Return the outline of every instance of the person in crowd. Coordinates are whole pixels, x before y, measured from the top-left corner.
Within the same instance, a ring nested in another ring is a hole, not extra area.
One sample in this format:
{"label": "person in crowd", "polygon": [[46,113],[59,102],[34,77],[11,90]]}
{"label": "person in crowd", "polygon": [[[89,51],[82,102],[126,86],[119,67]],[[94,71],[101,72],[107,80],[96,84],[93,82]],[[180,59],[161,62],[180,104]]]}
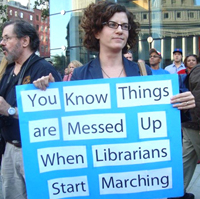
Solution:
{"label": "person in crowd", "polygon": [[70,62],[67,68],[65,68],[65,72],[64,70],[65,74],[63,80],[64,81],[70,81],[72,75],[75,68],[79,67],[83,65],[82,63],[76,60],[74,60]]}
{"label": "person in crowd", "polygon": [[16,100],[15,86],[19,85],[32,83],[35,80],[50,73],[54,76],[55,81],[61,81],[56,71],[53,66],[42,58],[38,57],[35,53],[39,47],[39,38],[34,26],[23,20],[17,20],[15,21],[9,21],[4,23],[2,29],[2,38],[0,43],[5,57],[9,63],[1,80],[0,87],[0,112],[1,116],[0,121],[2,135],[6,143],[4,155],[3,154],[1,165],[2,191],[4,199],[27,199],[22,153],[20,134],[18,115],[18,110]]}
{"label": "person in crowd", "polygon": [[[197,106],[193,109],[192,109],[188,112],[184,113],[184,121],[182,122],[183,142],[183,158],[184,178],[184,189],[186,190],[191,180],[194,173],[196,167],[196,163],[200,163],[200,143],[199,141],[200,137],[199,133],[198,133],[200,129],[199,126],[199,115],[198,113],[200,105],[199,102],[200,87],[200,83],[198,75],[200,75],[200,64],[196,67],[195,67],[198,63],[198,59],[197,55],[188,55],[184,60],[184,65],[186,66],[185,73],[181,72],[179,78],[183,79],[182,80],[180,86],[183,85],[186,91],[188,88],[185,87],[187,84],[195,97],[196,104]],[[194,194],[188,194],[188,198],[194,198]],[[193,70],[191,69],[196,68]]]}
{"label": "person in crowd", "polygon": [[[129,46],[131,50],[136,44],[138,36],[139,24],[134,21],[134,15],[130,12],[123,6],[113,2],[103,1],[95,3],[91,3],[84,11],[83,18],[82,16],[81,26],[85,32],[84,37],[84,46],[89,50],[95,50],[99,52],[99,56],[95,59],[86,64],[81,67],[75,69],[71,78],[72,82],[74,80],[99,79],[106,78],[116,78],[134,76],[140,76],[140,72],[137,63],[127,60],[123,55],[128,49]],[[171,98],[171,102],[175,108],[182,110],[186,110],[194,107],[195,105],[194,97],[189,91],[182,93],[176,95]],[[36,87],[45,91],[50,82],[55,82],[54,78],[52,74],[48,74],[50,75],[40,78],[33,82]],[[152,73],[150,68],[146,68],[148,76],[152,74]]]}
{"label": "person in crowd", "polygon": [[[91,61],[83,66],[75,69],[72,76],[71,80],[77,80],[92,79],[121,77],[132,76],[140,76],[139,68],[137,64],[126,59],[122,54],[128,51],[128,46],[131,50],[137,42],[138,32],[139,28],[139,24],[135,21],[132,13],[128,11],[125,7],[116,3],[101,1],[97,3],[92,3],[85,9],[84,14],[82,18],[81,26],[85,32],[84,41],[84,46],[89,50],[95,50],[99,52],[99,56],[95,59]],[[172,106],[182,110],[193,108],[195,105],[194,96],[189,92],[184,92],[172,97],[171,100]],[[50,75],[40,78],[33,82],[36,87],[45,91],[50,82],[55,82],[54,78],[51,73]],[[151,75],[152,73],[150,68],[146,68],[148,75]]]}
{"label": "person in crowd", "polygon": [[133,61],[133,55],[131,51],[127,51],[129,52],[123,54],[125,58],[126,58],[131,61]]}
{"label": "person in crowd", "polygon": [[1,80],[4,73],[8,64],[8,62],[5,57],[4,55],[3,57],[0,64],[0,80]]}
{"label": "person in crowd", "polygon": [[186,56],[186,58],[184,60],[184,64],[186,68],[187,69],[183,69],[178,72],[179,76],[179,78],[180,88],[182,92],[187,91],[188,89],[187,84],[188,86],[187,80],[188,82],[188,76],[192,68],[196,66],[198,63],[198,59],[197,55],[193,55],[195,54]]}
{"label": "person in crowd", "polygon": [[165,71],[166,70],[171,74],[175,74],[179,72],[180,70],[185,69],[185,65],[182,62],[182,49],[178,48],[176,48],[175,50],[174,48],[173,54],[173,58],[174,60],[172,64],[165,67]]}
{"label": "person in crowd", "polygon": [[154,48],[152,48],[151,50],[150,48],[149,55],[149,59],[150,67],[152,71],[153,76],[154,75],[169,74],[170,74],[169,72],[159,67],[159,65],[162,59],[161,53]]}
{"label": "person in crowd", "polygon": [[[190,117],[189,119],[182,122],[183,140],[183,158],[184,178],[184,188],[186,192],[186,190],[191,180],[195,170],[197,163],[198,160],[200,160],[200,77],[199,79],[200,73],[200,65],[194,66],[197,61],[196,56],[187,56],[186,59],[186,64],[189,73],[188,77],[189,79],[188,83],[189,89],[195,97],[196,107],[192,109],[190,109]],[[195,195],[191,194],[187,194],[186,198],[193,199]],[[189,60],[191,59],[194,61],[188,61],[187,57],[190,57]]]}
{"label": "person in crowd", "polygon": [[197,65],[198,61],[198,59],[197,55],[193,54],[194,55],[187,55],[185,59],[184,60],[184,64],[186,68],[186,73],[189,74],[192,68]]}
{"label": "person in crowd", "polygon": [[[196,119],[194,116],[194,110],[199,106],[198,104],[199,100],[196,96],[195,100],[197,104],[196,108],[183,112],[181,112],[182,125],[183,145],[183,159],[184,181],[184,189],[185,193],[189,184],[194,173],[195,168],[197,163],[199,163],[200,158],[200,142],[198,142],[199,136],[200,135],[196,135],[195,131],[198,127],[198,125],[194,123]],[[195,85],[194,87],[194,81],[198,82],[196,77],[195,79],[194,76],[194,72],[190,77],[190,71],[197,65],[198,61],[198,59],[196,55],[188,55],[184,60],[184,64],[186,68],[178,71],[179,76],[180,90],[182,92],[188,91],[188,78],[193,84],[193,85],[189,85],[192,89],[192,93],[195,87]],[[193,199],[194,195],[191,193],[186,193],[184,197],[182,198],[187,199]],[[197,73],[199,68],[196,69]],[[197,89],[199,93],[199,88]]]}

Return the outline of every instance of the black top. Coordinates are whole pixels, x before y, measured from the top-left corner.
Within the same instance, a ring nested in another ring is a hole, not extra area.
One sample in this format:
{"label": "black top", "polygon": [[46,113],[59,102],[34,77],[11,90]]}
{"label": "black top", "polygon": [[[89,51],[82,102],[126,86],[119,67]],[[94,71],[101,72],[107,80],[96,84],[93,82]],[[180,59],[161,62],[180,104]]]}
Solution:
{"label": "black top", "polygon": [[[94,79],[99,79],[103,78],[99,57],[95,59],[86,64],[85,65],[74,69],[73,76],[72,74],[71,80],[77,80]],[[135,62],[130,61],[124,57],[123,58],[124,69],[125,71],[127,76],[140,76],[140,73],[138,64]],[[147,72],[148,75],[152,75],[152,73],[151,69],[147,66],[145,65]]]}
{"label": "black top", "polygon": [[[21,85],[25,84],[29,84],[41,77],[44,76],[49,75],[49,73],[53,73],[52,74],[55,79],[55,81],[62,81],[58,73],[53,66],[42,58],[41,58],[34,54],[32,54],[25,62],[22,67],[18,75],[13,75],[13,73],[14,63],[9,64],[6,69],[4,76],[2,78],[0,85],[0,95],[4,97],[4,98],[11,106],[16,107],[17,107],[16,97],[15,86],[19,84]],[[5,141],[9,141],[16,140],[21,141],[20,136],[19,123],[18,119],[17,119],[10,117],[2,116],[0,121],[1,129],[2,134]],[[21,82],[19,79],[21,76]]]}

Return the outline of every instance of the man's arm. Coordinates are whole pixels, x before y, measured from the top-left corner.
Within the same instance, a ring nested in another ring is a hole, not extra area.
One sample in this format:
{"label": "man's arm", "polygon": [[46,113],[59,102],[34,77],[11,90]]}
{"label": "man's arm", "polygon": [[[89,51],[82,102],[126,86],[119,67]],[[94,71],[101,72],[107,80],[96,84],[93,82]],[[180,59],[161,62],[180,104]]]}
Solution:
{"label": "man's arm", "polygon": [[[0,115],[6,116],[10,116],[9,112],[8,111],[11,106],[12,105],[8,104],[2,96],[0,96]],[[12,107],[16,110],[13,111],[15,112],[12,116],[13,118],[18,119],[18,108],[16,107]]]}
{"label": "man's arm", "polygon": [[200,124],[200,77],[199,79],[200,75],[200,65],[197,65],[191,72],[189,76],[189,88],[194,96],[195,98],[196,106],[193,110],[194,113],[198,121],[198,124]]}

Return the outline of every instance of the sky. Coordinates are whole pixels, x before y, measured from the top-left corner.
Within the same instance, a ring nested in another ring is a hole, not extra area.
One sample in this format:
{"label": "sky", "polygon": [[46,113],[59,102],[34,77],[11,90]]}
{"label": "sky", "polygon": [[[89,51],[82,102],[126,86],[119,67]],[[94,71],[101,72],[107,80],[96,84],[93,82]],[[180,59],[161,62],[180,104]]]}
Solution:
{"label": "sky", "polygon": [[64,51],[62,50],[52,50],[56,48],[61,48],[62,46],[66,46],[67,48],[67,43],[65,38],[66,36],[66,31],[67,31],[66,27],[69,22],[71,14],[71,12],[67,13],[64,15],[58,14],[54,15],[52,14],[59,13],[63,10],[68,11],[72,9],[72,7],[71,0],[59,0],[59,4],[57,0],[50,0],[51,7],[50,8],[50,42],[51,46],[50,47],[51,51],[51,55],[60,54],[58,55],[64,54]]}
{"label": "sky", "polygon": [[196,0],[196,5],[200,5],[200,0]]}

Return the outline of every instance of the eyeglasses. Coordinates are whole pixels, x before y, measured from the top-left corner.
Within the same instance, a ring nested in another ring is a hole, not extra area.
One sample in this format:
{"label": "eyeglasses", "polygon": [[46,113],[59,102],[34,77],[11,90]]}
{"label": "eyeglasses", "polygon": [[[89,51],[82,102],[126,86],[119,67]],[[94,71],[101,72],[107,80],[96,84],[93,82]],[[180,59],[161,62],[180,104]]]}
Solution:
{"label": "eyeglasses", "polygon": [[7,43],[8,41],[9,40],[15,37],[17,38],[17,36],[7,36],[0,38],[0,42],[2,42]]}
{"label": "eyeglasses", "polygon": [[154,56],[156,55],[152,56],[149,56],[149,58],[160,58],[160,56]]}
{"label": "eyeglasses", "polygon": [[110,21],[102,23],[103,25],[107,25],[109,28],[116,29],[117,29],[120,25],[122,30],[126,30],[127,31],[131,29],[131,26],[127,23],[119,24],[113,21]]}

